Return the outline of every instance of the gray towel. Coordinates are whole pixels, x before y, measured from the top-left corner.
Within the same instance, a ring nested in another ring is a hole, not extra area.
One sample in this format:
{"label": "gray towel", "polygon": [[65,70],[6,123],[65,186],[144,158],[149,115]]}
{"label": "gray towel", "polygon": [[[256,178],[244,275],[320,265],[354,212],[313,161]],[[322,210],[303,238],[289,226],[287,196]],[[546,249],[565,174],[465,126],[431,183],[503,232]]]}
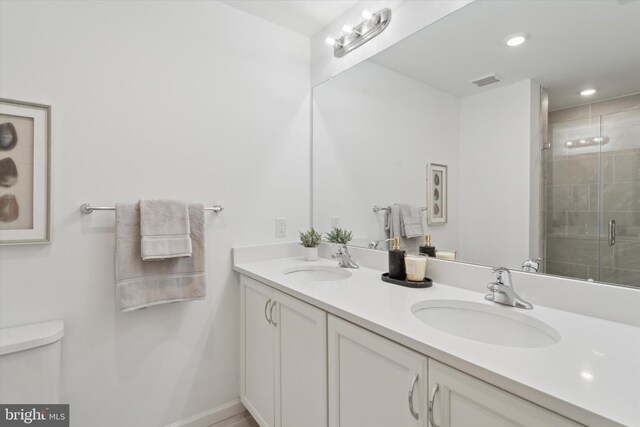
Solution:
{"label": "gray towel", "polygon": [[146,262],[141,259],[140,213],[139,204],[116,204],[116,224],[115,229],[116,239],[115,268],[116,290],[116,305],[120,311],[129,311],[164,303],[198,299],[204,299],[206,292],[204,246],[204,206],[200,204],[188,206],[192,244],[192,257],[174,258],[153,262]]}
{"label": "gray towel", "polygon": [[419,220],[420,234],[413,237],[407,237],[403,231],[401,226],[402,220],[401,205],[395,204],[390,206],[385,210],[384,225],[385,231],[387,232],[388,238],[400,237],[401,241],[401,248],[410,252],[417,252],[419,246],[422,242],[422,217],[425,215],[420,210],[418,218]]}
{"label": "gray towel", "polygon": [[400,204],[400,227],[402,236],[408,238],[419,237],[423,235],[421,219],[421,212],[419,207],[406,204]]}
{"label": "gray towel", "polygon": [[144,261],[184,257],[192,256],[192,243],[190,235],[190,228],[188,208],[186,202],[170,200],[140,200],[141,257]]}
{"label": "gray towel", "polygon": [[385,229],[388,233],[389,238],[400,237],[402,236],[401,232],[400,221],[400,207],[397,203],[393,205],[389,206],[385,212]]}

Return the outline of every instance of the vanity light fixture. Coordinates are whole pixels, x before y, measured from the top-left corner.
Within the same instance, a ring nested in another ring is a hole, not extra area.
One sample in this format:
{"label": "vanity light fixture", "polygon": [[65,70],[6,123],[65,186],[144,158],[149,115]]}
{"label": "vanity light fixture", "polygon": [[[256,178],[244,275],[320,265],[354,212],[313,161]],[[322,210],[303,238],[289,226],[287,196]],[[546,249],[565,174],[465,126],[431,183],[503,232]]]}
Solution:
{"label": "vanity light fixture", "polygon": [[510,36],[506,39],[506,43],[509,47],[513,47],[521,45],[526,41],[527,37],[527,35],[523,34],[515,34],[511,36]]}
{"label": "vanity light fixture", "polygon": [[596,90],[592,88],[587,89],[583,90],[580,93],[580,95],[584,96],[588,96],[592,95],[596,93]]}
{"label": "vanity light fixture", "polygon": [[354,27],[346,23],[342,29],[343,34],[337,39],[328,36],[325,42],[334,48],[334,56],[339,58],[345,55],[351,51],[359,47],[379,34],[389,25],[391,18],[391,10],[386,8],[374,13],[365,10],[362,14],[364,20]]}
{"label": "vanity light fixture", "polygon": [[601,145],[607,144],[609,141],[609,137],[605,136],[600,137],[595,137],[581,138],[572,140],[568,140],[565,144],[566,147],[571,148],[576,148],[592,146]]}

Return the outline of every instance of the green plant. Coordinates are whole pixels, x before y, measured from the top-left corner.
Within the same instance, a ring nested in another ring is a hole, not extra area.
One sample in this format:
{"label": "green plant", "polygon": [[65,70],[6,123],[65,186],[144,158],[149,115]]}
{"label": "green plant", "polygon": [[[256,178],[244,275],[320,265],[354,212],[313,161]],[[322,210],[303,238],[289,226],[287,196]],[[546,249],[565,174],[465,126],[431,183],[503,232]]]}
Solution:
{"label": "green plant", "polygon": [[305,247],[312,248],[319,246],[322,237],[321,233],[317,232],[312,228],[305,232],[299,232],[300,244]]}
{"label": "green plant", "polygon": [[334,227],[330,233],[325,233],[327,241],[330,243],[339,244],[347,244],[352,238],[352,232],[345,229],[342,229],[338,227]]}

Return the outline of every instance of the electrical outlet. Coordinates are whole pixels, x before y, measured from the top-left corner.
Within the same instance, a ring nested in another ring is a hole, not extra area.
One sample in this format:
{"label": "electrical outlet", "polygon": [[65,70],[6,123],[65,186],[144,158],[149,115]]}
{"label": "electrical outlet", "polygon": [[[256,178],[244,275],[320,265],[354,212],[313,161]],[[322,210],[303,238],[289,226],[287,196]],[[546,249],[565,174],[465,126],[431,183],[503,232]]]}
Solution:
{"label": "electrical outlet", "polygon": [[275,236],[278,237],[287,237],[287,222],[286,218],[276,218],[275,223]]}
{"label": "electrical outlet", "polygon": [[340,217],[338,216],[332,216],[331,219],[331,227],[334,228],[339,228],[340,226]]}

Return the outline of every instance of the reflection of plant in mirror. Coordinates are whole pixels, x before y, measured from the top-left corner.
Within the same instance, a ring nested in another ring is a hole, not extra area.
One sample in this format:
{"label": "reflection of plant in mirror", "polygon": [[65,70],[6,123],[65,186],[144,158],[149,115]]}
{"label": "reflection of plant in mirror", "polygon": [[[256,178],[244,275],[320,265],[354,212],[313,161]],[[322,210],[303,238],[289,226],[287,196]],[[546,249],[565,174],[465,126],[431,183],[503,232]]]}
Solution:
{"label": "reflection of plant in mirror", "polygon": [[299,232],[300,243],[303,247],[312,248],[317,247],[321,243],[322,235],[318,232],[312,228],[305,232]]}
{"label": "reflection of plant in mirror", "polygon": [[327,241],[330,243],[341,244],[347,244],[352,238],[352,232],[345,229],[342,229],[338,227],[334,227],[330,233],[325,233]]}

